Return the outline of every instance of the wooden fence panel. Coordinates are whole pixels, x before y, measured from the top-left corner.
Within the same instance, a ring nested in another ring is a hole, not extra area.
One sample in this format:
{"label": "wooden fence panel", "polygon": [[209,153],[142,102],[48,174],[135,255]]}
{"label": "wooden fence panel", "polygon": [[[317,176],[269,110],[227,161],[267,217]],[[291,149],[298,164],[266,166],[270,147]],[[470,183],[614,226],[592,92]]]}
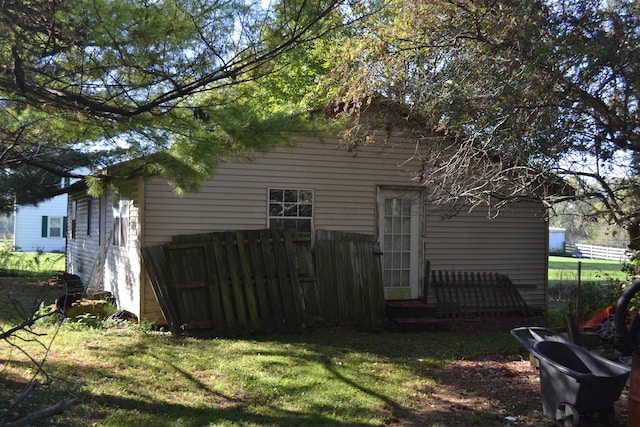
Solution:
{"label": "wooden fence panel", "polygon": [[327,321],[331,323],[349,325],[380,325],[385,317],[385,306],[378,244],[373,236],[352,233],[330,232],[320,233],[314,249],[315,263],[313,259],[309,238],[282,230],[266,229],[254,231],[230,231],[173,237],[171,244],[142,250],[148,272],[162,308],[175,333],[199,335],[233,336],[258,331],[299,330],[309,322]]}
{"label": "wooden fence panel", "polygon": [[248,239],[248,246],[249,256],[252,260],[253,272],[253,277],[255,289],[257,307],[261,321],[261,329],[266,332],[273,332],[276,328],[276,321],[274,317],[274,309],[270,301],[265,263],[261,249],[262,248],[260,232],[253,232],[252,238]]}
{"label": "wooden fence panel", "polygon": [[285,313],[282,300],[280,295],[279,284],[280,277],[278,273],[274,254],[272,249],[272,234],[270,230],[263,230],[259,232],[260,236],[262,251],[264,262],[266,276],[267,290],[276,328],[280,330],[285,328]]}
{"label": "wooden fence panel", "polygon": [[292,241],[295,246],[295,250],[299,284],[302,291],[304,304],[303,310],[306,324],[310,325],[321,322],[323,319],[319,293],[317,276],[316,276],[312,253],[310,236],[304,236],[297,233],[292,233]]}
{"label": "wooden fence panel", "polygon": [[[301,255],[296,252],[305,243],[296,241],[290,233],[280,230],[258,230],[254,231],[232,231],[173,237],[172,244],[149,248],[142,248],[143,257],[156,294],[166,317],[171,318],[172,332],[190,335],[235,335],[260,331],[287,330],[299,330],[305,326],[305,298],[313,306],[319,307],[319,302],[314,299],[317,294],[311,259],[304,261],[301,256],[311,256],[309,248]],[[299,279],[300,274],[304,277],[308,288],[316,292],[306,295]]]}
{"label": "wooden fence panel", "polygon": [[166,246],[153,246],[141,248],[141,253],[145,267],[148,273],[153,286],[154,292],[161,308],[170,331],[175,335],[180,334],[180,318],[174,307],[173,302],[175,298],[171,285],[172,281],[168,257],[168,250]]}
{"label": "wooden fence panel", "polygon": [[301,285],[299,279],[299,266],[297,257],[295,256],[296,248],[291,233],[284,233],[283,236],[284,250],[284,254],[286,254],[286,264],[288,267],[288,282],[291,288],[287,290],[287,294],[291,295],[294,311],[293,324],[297,325],[304,324],[305,319],[304,308],[304,298]]}
{"label": "wooden fence panel", "polygon": [[210,261],[215,267],[217,274],[217,286],[219,289],[223,315],[225,320],[225,332],[230,335],[235,335],[239,332],[236,319],[232,290],[230,289],[229,270],[224,251],[224,246],[223,235],[219,234],[211,234],[211,238],[214,249],[213,253],[213,257]]}
{"label": "wooden fence panel", "polygon": [[213,308],[211,304],[210,283],[212,278],[210,276],[211,271],[207,264],[208,254],[208,244],[202,243],[186,243],[180,244],[168,245],[168,259],[171,272],[175,307],[181,320],[181,328],[194,330],[201,329],[213,329],[215,323],[212,317]]}
{"label": "wooden fence panel", "polygon": [[314,247],[320,299],[325,321],[331,323],[347,325],[379,325],[385,317],[385,305],[383,293],[382,277],[378,244],[372,236],[353,233],[329,232],[322,230],[317,233]]}

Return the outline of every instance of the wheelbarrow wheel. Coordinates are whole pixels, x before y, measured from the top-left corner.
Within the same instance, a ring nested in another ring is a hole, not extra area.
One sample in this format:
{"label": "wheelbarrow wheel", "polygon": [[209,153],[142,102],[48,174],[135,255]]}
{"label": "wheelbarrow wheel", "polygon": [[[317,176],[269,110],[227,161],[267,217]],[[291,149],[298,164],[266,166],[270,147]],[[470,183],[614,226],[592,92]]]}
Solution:
{"label": "wheelbarrow wheel", "polygon": [[579,414],[577,410],[573,405],[567,403],[563,403],[559,405],[556,411],[556,422],[558,426],[565,427],[577,427],[579,424]]}
{"label": "wheelbarrow wheel", "polygon": [[621,421],[621,414],[618,405],[614,402],[610,410],[599,414],[600,416],[600,420],[605,423],[619,425]]}

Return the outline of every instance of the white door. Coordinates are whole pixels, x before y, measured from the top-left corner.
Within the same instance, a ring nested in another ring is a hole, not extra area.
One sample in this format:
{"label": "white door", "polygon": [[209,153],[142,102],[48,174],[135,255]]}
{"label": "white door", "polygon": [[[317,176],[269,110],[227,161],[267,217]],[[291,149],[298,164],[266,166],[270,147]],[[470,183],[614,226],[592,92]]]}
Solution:
{"label": "white door", "polygon": [[382,249],[382,270],[385,295],[385,299],[414,299],[419,297],[420,292],[419,267],[420,253],[421,193],[415,190],[387,190],[383,189],[379,191],[378,201],[379,235],[380,245]]}

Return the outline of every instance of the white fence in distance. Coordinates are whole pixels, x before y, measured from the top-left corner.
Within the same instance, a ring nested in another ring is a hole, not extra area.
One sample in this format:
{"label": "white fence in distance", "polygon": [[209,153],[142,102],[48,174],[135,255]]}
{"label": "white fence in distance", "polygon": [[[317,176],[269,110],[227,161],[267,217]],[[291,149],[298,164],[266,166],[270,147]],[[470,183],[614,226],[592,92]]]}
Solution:
{"label": "white fence in distance", "polygon": [[576,243],[571,246],[575,246],[576,250],[574,256],[593,259],[597,259],[617,261],[624,262],[629,261],[629,256],[625,248],[604,246],[591,245],[587,244]]}

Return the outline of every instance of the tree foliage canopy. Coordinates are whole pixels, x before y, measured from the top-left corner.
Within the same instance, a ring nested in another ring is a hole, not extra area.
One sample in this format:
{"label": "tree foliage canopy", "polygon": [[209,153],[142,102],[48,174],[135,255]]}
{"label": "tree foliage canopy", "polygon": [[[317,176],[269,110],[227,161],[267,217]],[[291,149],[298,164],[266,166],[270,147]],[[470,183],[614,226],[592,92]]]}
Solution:
{"label": "tree foliage canopy", "polygon": [[33,203],[51,194],[58,188],[61,176],[73,176],[78,167],[96,168],[131,158],[139,159],[133,164],[138,173],[161,173],[171,178],[179,190],[195,189],[202,179],[212,172],[214,155],[222,153],[244,152],[264,148],[286,132],[301,129],[300,110],[305,106],[291,95],[295,88],[279,86],[280,94],[259,83],[267,75],[275,83],[298,47],[313,42],[334,26],[344,23],[340,11],[341,0],[278,0],[264,7],[260,1],[232,0],[54,0],[50,1],[18,0],[3,3],[0,13],[0,160],[2,179],[0,190],[0,210],[11,209],[15,195],[20,203]]}
{"label": "tree foliage canopy", "polygon": [[[492,204],[523,197],[539,197],[548,202],[579,198],[594,201],[591,214],[601,215],[630,231],[631,247],[639,247],[640,199],[640,115],[638,108],[640,93],[640,3],[629,0],[561,0],[557,1],[535,0],[439,0],[428,2],[389,0],[372,6],[382,8],[344,46],[341,62],[336,63],[337,76],[343,83],[341,96],[347,96],[356,105],[375,92],[408,106],[411,115],[424,117],[431,128],[450,135],[449,145],[433,150],[432,142],[422,150],[425,184],[440,201],[465,200],[473,205],[484,203]],[[562,191],[554,177],[571,181],[575,191]]]}

